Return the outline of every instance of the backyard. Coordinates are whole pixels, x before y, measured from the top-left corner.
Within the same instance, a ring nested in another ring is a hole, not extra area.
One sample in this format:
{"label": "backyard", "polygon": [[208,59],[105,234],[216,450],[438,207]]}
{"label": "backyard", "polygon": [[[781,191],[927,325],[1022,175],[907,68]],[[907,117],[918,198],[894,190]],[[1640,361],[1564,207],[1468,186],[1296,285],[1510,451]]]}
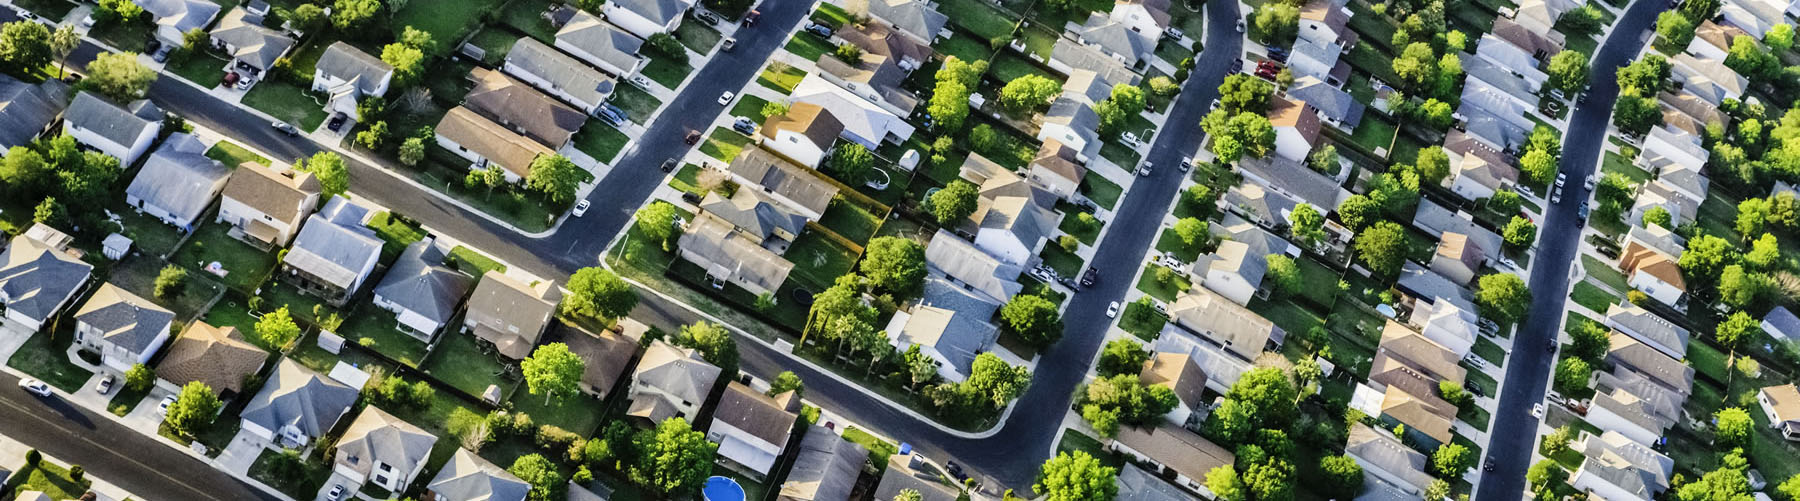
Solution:
{"label": "backyard", "polygon": [[422,371],[472,397],[480,397],[490,384],[511,384],[512,374],[498,359],[497,355],[485,353],[477,345],[476,337],[470,335],[453,335],[444,337],[426,358],[425,362],[421,367]]}
{"label": "backyard", "polygon": [[941,0],[937,9],[949,18],[952,23],[965,29],[983,39],[991,39],[1009,37],[1016,23],[1015,19],[987,3],[979,0]]}
{"label": "backyard", "polygon": [[791,273],[791,278],[797,279],[813,290],[823,290],[832,285],[837,278],[849,272],[857,257],[854,251],[839,244],[820,232],[809,230],[799,236],[783,256],[795,265]]}
{"label": "backyard", "polygon": [[178,250],[171,262],[187,267],[195,273],[208,273],[213,263],[217,263],[216,271],[210,271],[229,287],[244,292],[252,291],[264,281],[276,264],[273,253],[259,250],[233,238],[228,234],[230,227],[222,223],[208,223],[200,227],[187,243]]}
{"label": "backyard", "polygon": [[454,51],[453,41],[462,39],[464,35],[477,28],[489,11],[499,11],[505,0],[435,0],[430,2],[409,3],[398,11],[393,13],[388,23],[392,28],[397,38],[405,27],[411,27],[431,33],[439,55]]}

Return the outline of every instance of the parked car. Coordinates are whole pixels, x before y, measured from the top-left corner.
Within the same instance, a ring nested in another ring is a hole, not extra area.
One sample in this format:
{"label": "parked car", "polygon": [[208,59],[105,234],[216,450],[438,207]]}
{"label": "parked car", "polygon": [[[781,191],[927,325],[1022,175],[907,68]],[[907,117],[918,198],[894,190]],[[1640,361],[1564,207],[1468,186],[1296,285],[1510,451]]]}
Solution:
{"label": "parked car", "polygon": [[812,21],[807,21],[802,30],[823,38],[828,38],[832,36],[833,32],[832,28]]}
{"label": "parked car", "polygon": [[591,204],[588,200],[584,199],[577,202],[570,213],[575,217],[583,217],[589,208],[590,208]]}
{"label": "parked car", "polygon": [[160,49],[163,45],[161,41],[154,38],[152,38],[145,42],[144,52],[152,53]]}
{"label": "parked car", "polygon": [[1136,174],[1141,177],[1147,177],[1151,175],[1153,171],[1153,164],[1150,162],[1145,162],[1138,167]]}
{"label": "parked car", "polygon": [[157,62],[161,63],[167,61],[172,50],[172,46],[164,46],[152,53],[152,59]]}
{"label": "parked car", "polygon": [[338,112],[331,117],[327,123],[327,127],[329,131],[336,132],[340,130],[348,120],[348,115],[342,112]]}
{"label": "parked car", "polygon": [[1282,62],[1286,62],[1288,54],[1286,50],[1279,47],[1274,47],[1266,47],[1268,56],[1272,59]]}
{"label": "parked car", "polygon": [[1535,418],[1541,419],[1543,417],[1544,409],[1544,405],[1541,403],[1535,403],[1531,410],[1531,415]]}
{"label": "parked car", "polygon": [[672,172],[675,166],[676,160],[671,158],[663,161],[659,168],[663,172]]}
{"label": "parked car", "polygon": [[1184,32],[1178,28],[1168,28],[1163,33],[1163,37],[1172,40],[1179,40],[1185,36]]}
{"label": "parked car", "polygon": [[109,394],[116,382],[116,377],[112,374],[107,374],[99,381],[94,390],[99,394],[104,395]]}
{"label": "parked car", "polygon": [[1242,19],[1238,19],[1235,26],[1238,33],[1244,33],[1246,30],[1246,22]]}
{"label": "parked car", "polygon": [[756,124],[750,119],[746,117],[738,117],[733,121],[732,129],[746,135],[751,135],[755,133],[756,129]]}
{"label": "parked car", "polygon": [[736,95],[730,91],[725,91],[718,100],[718,104],[723,105],[728,105]]}
{"label": "parked car", "polygon": [[746,27],[753,27],[758,23],[760,16],[760,11],[756,10],[752,10],[743,17],[742,24]]}
{"label": "parked car", "polygon": [[718,24],[719,20],[718,16],[710,12],[702,11],[696,11],[694,18],[704,22],[709,25],[714,25]]}
{"label": "parked car", "polygon": [[1585,202],[1578,207],[1577,214],[1578,220],[1585,222],[1588,218],[1590,214],[1590,210],[1589,206]]}
{"label": "parked car", "polygon": [[342,499],[347,489],[344,485],[336,483],[326,495],[327,501],[338,501]]}
{"label": "parked car", "polygon": [[1108,318],[1115,318],[1119,312],[1121,306],[1120,302],[1116,301],[1112,301],[1106,309],[1105,313]]}
{"label": "parked car", "polygon": [[299,132],[296,128],[289,124],[280,121],[271,122],[271,127],[281,132],[290,136],[298,136]]}
{"label": "parked car", "polygon": [[1185,173],[1190,171],[1193,166],[1193,162],[1192,157],[1188,157],[1184,156],[1181,161],[1179,165],[1181,171]]}
{"label": "parked car", "polygon": [[723,42],[721,48],[722,51],[728,52],[733,50],[735,46],[737,41],[735,38],[728,37],[723,39]]}
{"label": "parked car", "polygon": [[169,409],[177,400],[177,396],[173,395],[169,395],[160,400],[157,407],[156,414],[158,416],[166,416]]}
{"label": "parked car", "polygon": [[28,392],[41,397],[47,397],[51,395],[50,387],[45,383],[39,380],[32,378],[26,378],[20,380],[18,384],[23,389]]}
{"label": "parked car", "polygon": [[683,192],[681,195],[681,199],[688,203],[697,205],[701,203],[703,200],[700,195],[690,192]]}
{"label": "parked car", "polygon": [[1092,287],[1097,283],[1099,278],[1098,269],[1091,266],[1082,277],[1081,284],[1086,287]]}
{"label": "parked car", "polygon": [[694,145],[698,143],[701,137],[700,132],[696,130],[689,130],[685,136],[684,142],[689,145]]}
{"label": "parked car", "polygon": [[1586,177],[1584,184],[1584,188],[1589,191],[1594,190],[1597,184],[1597,178],[1595,174],[1591,174]]}

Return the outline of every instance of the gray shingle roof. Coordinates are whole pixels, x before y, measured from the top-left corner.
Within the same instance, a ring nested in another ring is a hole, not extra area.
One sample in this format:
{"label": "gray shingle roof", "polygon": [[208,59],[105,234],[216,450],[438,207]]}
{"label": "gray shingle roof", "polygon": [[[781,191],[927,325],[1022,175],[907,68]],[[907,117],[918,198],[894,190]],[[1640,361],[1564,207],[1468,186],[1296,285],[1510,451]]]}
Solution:
{"label": "gray shingle roof", "polygon": [[1106,51],[1126,59],[1125,64],[1135,65],[1155,50],[1156,40],[1132,30],[1127,25],[1114,21],[1106,13],[1093,12],[1076,35],[1084,42],[1098,46]]}
{"label": "gray shingle roof", "polygon": [[681,16],[693,4],[677,0],[612,0],[611,3],[629,11],[644,17],[659,25],[662,25]]}
{"label": "gray shingle roof", "polygon": [[1647,499],[1654,497],[1669,486],[1669,477],[1673,472],[1673,462],[1671,458],[1635,442],[1616,431],[1609,431],[1598,437],[1590,435],[1585,437],[1584,460],[1577,473],[1592,475],[1627,491]]}
{"label": "gray shingle roof", "polygon": [[296,44],[295,40],[284,35],[280,32],[261,26],[259,17],[250,15],[241,7],[235,7],[225,16],[211,33],[214,41],[228,44],[235,49],[231,56],[242,62],[247,62],[260,69],[271,69],[276,61]]}
{"label": "gray shingle roof", "polygon": [[0,149],[26,145],[49,125],[67,107],[69,87],[58,80],[50,79],[38,84],[29,84],[0,74]]}
{"label": "gray shingle roof", "polygon": [[728,169],[732,174],[742,177],[766,191],[779,195],[798,204],[803,208],[821,214],[827,210],[830,202],[838,192],[837,187],[821,179],[807,169],[794,164],[758,146],[745,147],[729,164]]}
{"label": "gray shingle roof", "polygon": [[7,298],[6,309],[40,321],[46,319],[56,311],[69,296],[85,282],[93,267],[68,254],[23,235],[12,237],[8,247],[0,256],[0,292]]}
{"label": "gray shingle roof", "polygon": [[121,107],[94,94],[82,92],[77,95],[64,114],[65,121],[75,127],[91,131],[108,140],[120,145],[131,146],[145,129],[160,126],[161,112],[146,100],[135,101],[131,106],[131,110]]}
{"label": "gray shingle roof", "polygon": [[1505,151],[1514,151],[1522,149],[1528,134],[1528,130],[1485,109],[1465,104],[1459,108],[1458,112],[1466,117],[1463,127],[1470,136],[1477,138],[1495,148]]}
{"label": "gray shingle roof", "polygon": [[1359,124],[1366,107],[1347,93],[1310,76],[1302,76],[1295,79],[1294,83],[1287,91],[1288,95],[1312,105],[1323,115],[1344,124],[1348,128],[1354,128]]}
{"label": "gray shingle roof", "polygon": [[1659,344],[1672,350],[1676,350],[1676,354],[1669,354],[1672,358],[1680,354],[1685,354],[1690,334],[1688,330],[1676,325],[1653,312],[1634,305],[1624,306],[1614,304],[1606,312],[1606,323],[1644,341]]}
{"label": "gray shingle roof", "polygon": [[332,428],[340,417],[358,398],[360,391],[305,368],[290,359],[283,358],[257,395],[247,404],[240,414],[241,418],[278,434],[284,426],[292,425],[309,437],[318,437]]}
{"label": "gray shingle roof", "polygon": [[1396,284],[1399,289],[1418,298],[1429,300],[1434,303],[1438,300],[1449,300],[1466,311],[1477,311],[1472,299],[1472,295],[1467,289],[1421,265],[1409,261],[1404,264]]}
{"label": "gray shingle roof", "polygon": [[428,240],[411,243],[401,254],[374,290],[376,295],[441,324],[446,324],[454,314],[457,307],[473,285],[473,278],[443,265],[444,255]]}
{"label": "gray shingle roof", "polygon": [[1407,446],[1386,432],[1359,423],[1351,428],[1345,448],[1345,452],[1367,466],[1380,469],[1391,475],[1402,479],[1408,484],[1407,488],[1423,491],[1431,483],[1432,477],[1423,470],[1428,461],[1425,455]]}
{"label": "gray shingle roof", "polygon": [[1779,306],[1770,311],[1761,321],[1767,325],[1764,330],[1773,336],[1789,339],[1800,338],[1800,320],[1786,306]]}
{"label": "gray shingle roof", "polygon": [[941,474],[927,469],[914,467],[913,462],[922,458],[915,454],[896,454],[888,457],[888,467],[883,473],[875,491],[875,500],[893,500],[902,490],[911,489],[921,494],[920,501],[955,501],[961,493],[960,489],[947,484],[940,478]]}
{"label": "gray shingle roof", "polygon": [[1009,232],[1027,247],[1034,247],[1048,236],[1056,228],[1057,222],[1054,214],[1040,206],[1030,198],[1013,196],[995,198],[980,221],[980,228],[984,230],[993,229]]}
{"label": "gray shingle roof", "polygon": [[903,345],[917,344],[933,348],[947,359],[959,374],[968,374],[976,357],[987,350],[998,338],[998,328],[988,322],[1000,306],[959,287],[940,277],[926,279],[923,297],[895,339]]}
{"label": "gray shingle roof", "polygon": [[142,354],[154,348],[158,337],[166,334],[174,316],[172,312],[146,299],[119,288],[110,283],[104,283],[76,314],[76,318],[80,323],[97,330],[106,341],[133,354]]}
{"label": "gray shingle roof", "polygon": [[625,31],[603,21],[598,17],[579,10],[556,34],[556,41],[578,48],[599,59],[625,69],[632,69],[640,60],[639,52],[645,41]]}
{"label": "gray shingle roof", "polygon": [[451,460],[442,467],[426,488],[440,498],[457,501],[523,501],[532,487],[510,473],[466,449],[458,448]]}
{"label": "gray shingle roof", "polygon": [[529,37],[523,37],[516,42],[506,57],[507,64],[549,82],[558,91],[566,93],[578,100],[588,103],[601,103],[612,94],[616,86],[616,80],[593,68],[543,43]]}
{"label": "gray shingle roof", "polygon": [[722,369],[706,362],[692,349],[678,347],[660,340],[650,344],[634,373],[634,379],[639,383],[659,390],[680,399],[697,404],[707,399]]}
{"label": "gray shingle roof", "polygon": [[806,217],[788,210],[783,205],[754,190],[741,189],[735,191],[730,198],[726,198],[715,192],[709,192],[700,204],[702,210],[715,215],[731,223],[739,229],[765,239],[773,235],[777,228],[796,236],[805,230]]}
{"label": "gray shingle roof", "polygon": [[1003,262],[986,253],[960,237],[940,229],[932,238],[925,251],[927,264],[934,271],[945,275],[987,295],[992,301],[1003,301],[1019,293],[1024,287],[1015,280],[1024,271],[1020,267]]}
{"label": "gray shingle roof", "polygon": [[799,412],[798,400],[790,393],[771,397],[733,380],[723,393],[715,410],[713,419],[730,425],[779,448],[785,448],[790,432],[793,428]]}
{"label": "gray shingle roof", "polygon": [[223,182],[230,174],[230,170],[220,162],[203,155],[207,147],[188,133],[175,133],[168,138],[158,150],[151,155],[127,189],[126,193],[156,207],[161,208],[182,219],[195,220],[211,203],[213,198],[223,186]]}
{"label": "gray shingle roof", "polygon": [[1412,222],[1413,226],[1435,237],[1440,237],[1445,233],[1459,233],[1467,236],[1469,242],[1473,242],[1476,246],[1486,252],[1493,252],[1502,248],[1503,240],[1501,236],[1473,221],[1429,200],[1420,200]]}
{"label": "gray shingle roof", "polygon": [[1279,190],[1321,209],[1336,208],[1342,200],[1349,197],[1350,193],[1334,180],[1319,173],[1297,161],[1282,158],[1277,155],[1271,155],[1265,159],[1245,158],[1240,163],[1240,169],[1246,174],[1255,178],[1266,187]]}
{"label": "gray shingle roof", "polygon": [[1516,98],[1530,102],[1536,101],[1535,89],[1526,81],[1508,70],[1494,63],[1486,58],[1478,57],[1460,57],[1467,77],[1481,80],[1491,86],[1509,94]]}
{"label": "gray shingle roof", "polygon": [[177,32],[184,33],[190,30],[204,27],[221,9],[220,4],[205,0],[134,0],[141,8],[156,18],[157,25],[171,28]]}
{"label": "gray shingle roof", "polygon": [[368,475],[374,471],[376,461],[392,466],[401,475],[409,475],[428,459],[437,437],[416,426],[371,405],[365,408],[352,423],[337,444],[335,465],[340,468],[347,468]]}
{"label": "gray shingle roof", "polygon": [[352,83],[364,94],[373,94],[385,77],[393,72],[393,67],[377,57],[364,52],[345,42],[339,41],[327,47],[316,64],[316,69],[327,75]]}
{"label": "gray shingle roof", "polygon": [[948,22],[948,16],[936,11],[929,2],[922,0],[868,0],[868,14],[886,21],[893,26],[922,40],[932,41]]}
{"label": "gray shingle roof", "polygon": [[1050,107],[1044,114],[1042,120],[1043,124],[1062,124],[1071,128],[1089,144],[1094,144],[1098,139],[1099,117],[1088,105],[1067,97],[1059,97],[1051,103]]}
{"label": "gray shingle roof", "polygon": [[803,501],[844,501],[848,499],[851,490],[867,458],[867,450],[858,444],[843,439],[830,429],[819,426],[815,426],[807,430],[786,482],[782,484],[779,499]]}
{"label": "gray shingle roof", "polygon": [[1198,498],[1160,478],[1150,474],[1134,464],[1127,463],[1121,466],[1115,481],[1117,489],[1116,501],[1194,501]]}
{"label": "gray shingle roof", "polygon": [[367,217],[368,209],[354,204],[339,196],[334,196],[319,212],[309,217],[284,260],[287,265],[307,272],[334,285],[348,289],[368,264],[379,258],[382,242],[363,222]]}
{"label": "gray shingle roof", "polygon": [[1076,69],[1084,69],[1096,72],[1109,81],[1124,83],[1136,84],[1141,77],[1124,64],[1094,48],[1066,38],[1059,37],[1052,49],[1051,61]]}

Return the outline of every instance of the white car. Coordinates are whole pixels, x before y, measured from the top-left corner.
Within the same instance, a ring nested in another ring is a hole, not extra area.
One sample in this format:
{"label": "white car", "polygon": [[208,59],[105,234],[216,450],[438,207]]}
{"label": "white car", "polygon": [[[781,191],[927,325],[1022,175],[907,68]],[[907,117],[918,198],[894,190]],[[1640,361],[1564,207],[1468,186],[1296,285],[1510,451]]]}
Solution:
{"label": "white car", "polygon": [[721,105],[727,105],[735,96],[734,92],[726,91],[721,96],[717,102]]}
{"label": "white car", "polygon": [[571,212],[574,217],[583,217],[591,205],[589,201],[584,199],[576,203]]}
{"label": "white car", "polygon": [[159,416],[166,416],[169,409],[177,400],[177,396],[173,395],[169,395],[164,397],[158,404],[156,414]]}
{"label": "white car", "polygon": [[1531,413],[1533,417],[1541,419],[1544,413],[1544,405],[1541,403],[1535,403],[1532,409]]}
{"label": "white car", "polygon": [[45,383],[39,380],[31,378],[26,378],[19,381],[19,386],[26,391],[41,397],[47,397],[51,395],[50,387]]}
{"label": "white car", "polygon": [[1117,301],[1112,301],[1109,305],[1105,313],[1108,318],[1116,318],[1119,311],[1121,304]]}
{"label": "white car", "polygon": [[1584,181],[1584,188],[1589,191],[1592,191],[1596,187],[1597,183],[1597,177],[1591,173]]}

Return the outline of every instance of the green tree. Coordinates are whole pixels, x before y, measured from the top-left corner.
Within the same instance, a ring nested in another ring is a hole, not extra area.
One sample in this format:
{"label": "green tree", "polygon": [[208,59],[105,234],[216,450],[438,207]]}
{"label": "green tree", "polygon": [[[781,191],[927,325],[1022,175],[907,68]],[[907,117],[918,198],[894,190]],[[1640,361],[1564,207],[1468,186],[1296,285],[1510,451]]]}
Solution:
{"label": "green tree", "polygon": [[1736,407],[1720,409],[1714,416],[1716,432],[1714,441],[1715,445],[1726,447],[1747,448],[1751,446],[1751,439],[1755,432],[1756,426],[1749,413],[1742,408]]}
{"label": "green tree", "polygon": [[1533,492],[1546,491],[1566,481],[1567,472],[1552,459],[1543,459],[1536,463],[1528,469],[1527,476],[1528,483]]}
{"label": "green tree", "polygon": [[1454,112],[1450,104],[1431,97],[1419,106],[1419,114],[1423,121],[1432,129],[1442,131],[1447,129],[1454,123]]}
{"label": "green tree", "polygon": [[1565,31],[1575,36],[1584,36],[1598,34],[1604,26],[1603,17],[1598,7],[1591,5],[1586,5],[1566,12],[1558,19],[1558,23]]}
{"label": "green tree", "polygon": [[1473,467],[1476,461],[1475,455],[1466,447],[1460,444],[1453,443],[1440,445],[1433,455],[1432,464],[1434,472],[1442,478],[1460,478],[1469,468]]}
{"label": "green tree", "polygon": [[1614,107],[1614,123],[1621,131],[1634,136],[1641,136],[1652,128],[1662,124],[1662,115],[1655,99],[1638,95],[1635,90],[1621,91]]}
{"label": "green tree", "polygon": [[1228,389],[1223,400],[1204,425],[1208,436],[1218,438],[1224,445],[1233,446],[1245,443],[1258,430],[1269,428],[1284,428],[1291,424],[1298,411],[1296,405],[1298,392],[1287,375],[1278,368],[1261,367],[1246,372]]}
{"label": "green tree", "polygon": [[425,53],[419,49],[400,43],[392,43],[384,46],[381,52],[380,59],[394,68],[394,75],[391,83],[396,87],[406,87],[418,83],[424,72]]}
{"label": "green tree", "polygon": [[1039,296],[1021,294],[1013,297],[999,312],[1004,326],[1027,343],[1040,348],[1050,346],[1063,335],[1063,325],[1057,305]]}
{"label": "green tree", "polygon": [[534,501],[547,501],[564,499],[562,494],[565,484],[556,465],[538,453],[532,453],[517,457],[507,471],[531,486],[527,499]]}
{"label": "green tree", "polygon": [[1557,158],[1546,151],[1535,149],[1529,149],[1520,159],[1520,166],[1530,181],[1534,184],[1542,185],[1548,183],[1554,176],[1557,171]]}
{"label": "green tree", "polygon": [[417,166],[425,157],[426,150],[424,139],[419,137],[411,137],[404,140],[398,149],[398,158],[401,163],[408,166]]}
{"label": "green tree", "polygon": [[1592,361],[1600,361],[1610,349],[1611,330],[1597,322],[1587,321],[1589,322],[1575,322],[1568,330],[1571,340],[1571,345],[1567,352],[1572,356]]}
{"label": "green tree", "polygon": [[[1134,113],[1145,108],[1147,104],[1147,97],[1141,87],[1121,83],[1113,86],[1110,92],[1109,99],[1123,109]],[[1171,86],[1174,82],[1168,82]]]}
{"label": "green tree", "polygon": [[1551,57],[1545,72],[1549,76],[1544,85],[1551,89],[1556,89],[1568,93],[1578,92],[1587,85],[1589,78],[1589,62],[1587,54],[1579,51],[1569,50],[1564,50]]}
{"label": "green tree", "polygon": [[979,195],[978,189],[974,184],[959,179],[952,181],[944,188],[932,194],[929,198],[929,206],[938,224],[949,227],[954,227],[970,216],[976,208]]}
{"label": "green tree", "polygon": [[1504,324],[1514,323],[1522,319],[1528,309],[1531,299],[1531,292],[1519,276],[1509,273],[1495,273],[1480,277],[1477,281],[1475,300],[1482,316]]}
{"label": "green tree", "polygon": [[345,163],[339,155],[330,151],[321,151],[305,159],[297,159],[295,163],[296,169],[311,173],[319,183],[322,196],[329,198],[347,193],[349,178]]}
{"label": "green tree", "polygon": [[1116,468],[1103,465],[1099,460],[1082,451],[1076,451],[1071,454],[1066,451],[1043,463],[1032,490],[1048,501],[1111,501],[1117,493],[1117,487],[1115,482]]}
{"label": "green tree", "polygon": [[101,52],[87,67],[87,76],[83,81],[86,87],[119,102],[126,102],[142,98],[159,74],[138,62],[134,53]]}
{"label": "green tree", "polygon": [[63,25],[51,33],[48,43],[58,62],[57,80],[63,78],[67,56],[81,43],[81,35],[75,31],[75,25]]}
{"label": "green tree", "polygon": [[1730,243],[1723,239],[1709,234],[1704,234],[1695,237],[1688,242],[1688,247],[1677,260],[1679,266],[1691,279],[1703,279],[1720,276],[1729,256],[1735,252]]}
{"label": "green tree", "polygon": [[1747,476],[1748,464],[1741,449],[1733,449],[1722,456],[1719,468],[1704,474],[1699,478],[1675,488],[1675,500],[1680,501],[1751,501],[1750,484]]}
{"label": "green tree", "polygon": [[934,121],[932,127],[945,132],[954,132],[960,130],[969,112],[969,106],[968,99],[970,92],[968,87],[956,81],[947,81],[940,79],[936,84],[928,102],[927,111]]}
{"label": "green tree", "polygon": [[1317,171],[1330,175],[1335,175],[1341,168],[1339,155],[1334,145],[1328,143],[1314,149],[1308,156],[1307,165]]}
{"label": "green tree", "polygon": [[833,55],[843,61],[854,65],[860,63],[863,55],[861,48],[853,44],[847,43],[839,43],[833,51]]}
{"label": "green tree", "polygon": [[1379,276],[1390,277],[1397,274],[1405,260],[1408,250],[1404,229],[1392,222],[1386,220],[1377,222],[1357,234],[1353,242],[1359,261]]}
{"label": "green tree", "polygon": [[1095,104],[1092,109],[1099,119],[1099,130],[1104,136],[1113,137],[1123,133],[1131,115],[1114,101],[1108,99]]}
{"label": "green tree", "polygon": [[1191,249],[1201,246],[1210,239],[1208,222],[1194,217],[1180,218],[1174,225],[1173,229],[1184,245]]}
{"label": "green tree", "polygon": [[690,494],[697,491],[711,472],[718,445],[707,440],[704,432],[695,430],[682,418],[674,417],[662,421],[653,429],[640,431],[633,440],[638,457],[626,467],[627,476],[638,485],[664,495]]}
{"label": "green tree", "polygon": [[1209,470],[1205,477],[1204,483],[1209,491],[1213,492],[1219,501],[1249,501],[1247,490],[1232,465],[1222,465]]}
{"label": "green tree", "polygon": [[1667,209],[1659,205],[1645,210],[1642,217],[1645,226],[1654,225],[1666,228],[1670,228],[1672,217]]}
{"label": "green tree", "polygon": [[1762,40],[1764,44],[1777,53],[1782,53],[1791,49],[1794,45],[1794,36],[1795,32],[1792,24],[1781,23],[1773,26],[1766,31]]}
{"label": "green tree", "polygon": [[541,192],[553,202],[560,204],[570,203],[575,199],[581,183],[591,178],[589,174],[564,156],[556,155],[539,156],[532,160],[525,181],[528,188]]}
{"label": "green tree", "polygon": [[1579,393],[1586,389],[1593,372],[1590,364],[1580,358],[1564,357],[1556,365],[1554,373],[1554,387],[1560,393]]}
{"label": "green tree", "polygon": [[675,208],[672,204],[661,202],[652,202],[637,211],[634,218],[635,222],[634,228],[644,235],[660,243],[661,247],[666,251],[670,249],[670,243],[679,230],[676,224],[678,216]]}
{"label": "green tree", "polygon": [[1695,36],[1695,23],[1678,11],[1663,11],[1657,18],[1655,24],[1656,39],[1652,46],[1666,54],[1676,54],[1685,49]]}
{"label": "green tree", "polygon": [[804,385],[801,379],[796,374],[791,371],[781,371],[771,382],[771,388],[766,393],[767,396],[774,397],[792,391],[798,396],[803,392]]}
{"label": "green tree", "polygon": [[331,20],[333,25],[338,31],[348,33],[359,33],[370,26],[382,9],[382,3],[378,0],[335,0],[331,10]]}
{"label": "green tree", "polygon": [[1379,220],[1381,208],[1380,204],[1363,194],[1354,194],[1344,200],[1337,209],[1339,217],[1346,227],[1353,231],[1361,231]]}
{"label": "green tree", "polygon": [[907,238],[889,236],[872,239],[869,243],[862,259],[859,263],[859,270],[869,281],[872,286],[895,294],[899,298],[912,298],[920,291],[927,271],[924,250],[917,241]]}
{"label": "green tree", "polygon": [[993,409],[1002,408],[1025,392],[1031,382],[1031,374],[1026,368],[1011,365],[992,353],[981,353],[972,364],[970,375],[962,384],[975,393],[986,399]]}
{"label": "green tree", "polygon": [[1001,104],[1009,110],[1016,112],[1030,111],[1046,104],[1053,98],[1062,92],[1062,83],[1037,74],[1028,74],[1009,82],[1001,89],[1000,98]]}
{"label": "green tree", "polygon": [[1751,243],[1751,250],[1743,255],[1743,262],[1751,268],[1758,270],[1769,270],[1775,267],[1781,257],[1781,251],[1778,239],[1773,234],[1765,233]]}
{"label": "green tree", "polygon": [[621,318],[628,314],[638,304],[638,297],[631,286],[612,272],[599,267],[586,267],[580,269],[571,276],[566,287],[568,292],[561,303],[561,312],[565,315],[593,318]]}
{"label": "green tree", "polygon": [[527,384],[529,393],[533,395],[544,395],[547,404],[552,396],[558,394],[572,394],[578,391],[580,382],[585,366],[585,361],[570,350],[565,343],[555,342],[538,346],[529,356],[520,361],[520,371]]}
{"label": "green tree", "polygon": [[1780,493],[1789,501],[1800,501],[1800,474],[1795,474],[1779,484],[1775,489]]}
{"label": "green tree", "polygon": [[286,305],[283,305],[275,311],[265,314],[255,323],[254,330],[265,345],[277,348],[284,348],[298,338],[301,330],[293,320]]}
{"label": "green tree", "polygon": [[358,132],[356,136],[356,144],[368,149],[374,150],[380,147],[390,134],[389,127],[385,121],[378,121],[363,130]]}
{"label": "green tree", "polygon": [[202,382],[192,381],[182,387],[174,402],[170,404],[165,415],[165,423],[182,435],[191,437],[202,431],[211,424],[221,407],[221,402],[209,386]]}
{"label": "green tree", "polygon": [[1514,250],[1528,248],[1535,239],[1537,226],[1529,220],[1515,215],[1503,229],[1503,239],[1507,247]]}
{"label": "green tree", "polygon": [[1571,426],[1566,425],[1553,430],[1551,434],[1546,435],[1543,441],[1543,446],[1550,455],[1560,454],[1562,452],[1570,450],[1570,445],[1576,432]]}
{"label": "green tree", "polygon": [[1137,341],[1122,338],[1110,341],[1105,345],[1099,357],[1095,370],[1104,377],[1121,374],[1137,374],[1141,372],[1145,363],[1150,359],[1150,353]]}
{"label": "green tree", "polygon": [[874,169],[874,156],[869,150],[860,144],[850,142],[850,144],[838,147],[831,155],[829,163],[831,171],[840,178],[853,184],[860,183],[866,179],[870,171]]}
{"label": "green tree", "polygon": [[1622,93],[1628,90],[1637,95],[1652,94],[1663,87],[1663,82],[1670,78],[1671,66],[1667,59],[1659,54],[1651,53],[1644,56],[1638,60],[1617,70],[1617,80]]}
{"label": "green tree", "polygon": [[22,74],[34,71],[49,64],[53,57],[51,42],[51,30],[45,25],[31,20],[21,20],[0,25],[0,66],[6,69],[9,73]]}
{"label": "green tree", "polygon": [[1272,279],[1272,290],[1283,296],[1296,294],[1302,291],[1303,283],[1303,278],[1295,261],[1284,254],[1268,254],[1266,258],[1266,278]]}
{"label": "green tree", "polygon": [[1309,204],[1305,203],[1299,203],[1289,213],[1290,232],[1304,247],[1315,248],[1327,237],[1324,231],[1324,216]]}
{"label": "green tree", "polygon": [[1748,35],[1738,35],[1731,43],[1725,63],[1727,67],[1752,79],[1760,80],[1776,73],[1781,69],[1780,60],[1775,56],[1764,50],[1756,39]]}
{"label": "green tree", "polygon": [[702,321],[682,327],[673,340],[675,344],[695,349],[706,362],[721,368],[724,374],[734,374],[738,373],[739,355],[735,340],[727,328],[719,324]]}
{"label": "green tree", "polygon": [[1227,76],[1218,88],[1220,96],[1220,107],[1229,115],[1244,113],[1263,114],[1268,111],[1270,97],[1274,91],[1274,86],[1264,79],[1241,73],[1234,73]]}
{"label": "green tree", "polygon": [[186,269],[170,263],[160,270],[154,282],[154,297],[164,298],[180,294],[185,287],[187,276]]}
{"label": "green tree", "polygon": [[1220,110],[1214,110],[1201,121],[1202,128],[1211,138],[1211,150],[1223,162],[1235,162],[1245,155],[1257,158],[1262,158],[1268,155],[1273,149],[1276,134],[1268,118],[1260,114],[1245,112],[1231,116]]}
{"label": "green tree", "polygon": [[1415,89],[1424,84],[1433,81],[1438,75],[1437,55],[1429,44],[1422,42],[1413,42],[1403,49],[1400,56],[1394,59],[1391,64],[1391,68],[1402,81],[1409,84]]}
{"label": "green tree", "polygon": [[1739,343],[1753,335],[1761,330],[1761,323],[1744,311],[1735,311],[1723,321],[1716,326],[1715,337],[1719,343],[1727,349],[1735,351]]}
{"label": "green tree", "polygon": [[130,390],[140,392],[147,391],[155,382],[155,372],[143,363],[135,363],[125,373],[125,387]]}
{"label": "green tree", "polygon": [[1350,499],[1355,497],[1362,489],[1364,483],[1363,470],[1360,464],[1347,455],[1328,455],[1320,458],[1320,468],[1323,473],[1323,486],[1326,494],[1338,499]]}
{"label": "green tree", "polygon": [[1298,26],[1299,14],[1299,8],[1291,3],[1277,2],[1271,2],[1256,8],[1252,14],[1253,28],[1252,33],[1259,42],[1270,44],[1276,44],[1291,40],[1295,37]]}
{"label": "green tree", "polygon": [[318,5],[310,3],[303,3],[288,11],[282,17],[288,21],[289,26],[304,33],[309,33],[323,26],[329,19],[323,8]]}

